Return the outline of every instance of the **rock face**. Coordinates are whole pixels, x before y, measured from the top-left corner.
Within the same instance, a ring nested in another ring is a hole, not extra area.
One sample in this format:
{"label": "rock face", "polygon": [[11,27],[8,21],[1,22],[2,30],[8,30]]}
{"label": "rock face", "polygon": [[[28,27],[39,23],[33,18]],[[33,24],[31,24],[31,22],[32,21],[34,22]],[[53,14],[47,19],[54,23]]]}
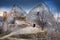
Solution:
{"label": "rock face", "polygon": [[[17,25],[15,25],[16,23],[16,21],[20,20],[18,21],[23,20],[24,21],[26,17],[24,16],[26,16],[26,12],[24,11],[19,7],[15,5],[15,7],[14,5],[11,11],[8,12],[10,13],[7,13],[7,18],[5,22],[4,21],[4,25],[3,30],[5,31],[10,30],[10,25],[11,27],[12,25],[11,29],[15,30],[14,29],[16,28],[14,27],[19,28],[15,26]],[[20,23],[19,21],[17,24]]]}
{"label": "rock face", "polygon": [[[5,33],[7,34],[6,32],[10,32],[10,34],[8,34],[8,35],[1,37],[0,39],[4,39],[11,36],[17,36],[20,35],[19,39],[21,37],[24,37],[27,38],[27,36],[30,36],[33,37],[33,40],[46,40],[46,39],[49,40],[49,39],[47,39],[51,35],[52,36],[51,38],[54,37],[54,34],[56,35],[56,37],[58,37],[59,38],[59,36],[58,35],[60,35],[60,34],[57,33],[54,33],[57,28],[57,25],[56,25],[55,19],[52,13],[50,12],[49,8],[47,7],[47,5],[45,5],[44,3],[40,3],[40,4],[32,9],[26,16],[26,12],[22,10],[22,9],[16,6],[13,6],[12,10],[10,12],[11,15],[7,17],[7,20],[4,22],[4,28],[3,28]],[[47,38],[45,38],[46,37],[46,34],[48,37]],[[43,28],[43,30],[40,29]],[[58,24],[58,26],[60,25]],[[25,37],[24,35],[26,35]],[[55,34],[58,34],[58,35]],[[35,38],[38,38],[38,39]],[[15,22],[13,23],[13,22]],[[40,27],[38,28],[38,27]],[[47,30],[49,30],[47,31]],[[40,38],[42,38],[40,39]],[[1,21],[1,20],[0,20]],[[33,24],[33,25],[32,25]],[[59,28],[59,27],[58,27]],[[46,30],[46,31],[45,30]],[[5,35],[5,34],[4,34]],[[47,34],[48,34],[48,35]],[[53,36],[52,35],[53,35]],[[42,39],[43,38],[43,39]],[[44,38],[45,38],[45,39]],[[13,39],[12,39],[13,40]],[[17,39],[16,40],[17,40]]]}
{"label": "rock face", "polygon": [[[13,29],[18,29],[16,28],[20,29],[19,28],[18,26],[24,24],[23,21],[27,20],[26,19],[26,12],[20,7],[15,5],[15,7],[14,5],[11,11],[11,12],[13,15],[15,19],[15,21],[14,26],[15,24],[14,28],[10,27]],[[17,25],[17,26],[16,27],[16,25]]]}
{"label": "rock face", "polygon": [[48,6],[43,3],[40,3],[40,4],[32,9],[27,15],[27,20],[31,22],[32,23],[38,24],[40,26],[43,24],[41,23],[45,23],[45,28],[48,27],[52,27],[55,23],[55,19],[53,15],[50,11],[48,7],[46,7]]}
{"label": "rock face", "polygon": [[26,13],[22,8],[15,5],[15,7],[14,5],[11,11],[11,12],[15,14],[15,16],[19,17],[23,17],[27,14]]}

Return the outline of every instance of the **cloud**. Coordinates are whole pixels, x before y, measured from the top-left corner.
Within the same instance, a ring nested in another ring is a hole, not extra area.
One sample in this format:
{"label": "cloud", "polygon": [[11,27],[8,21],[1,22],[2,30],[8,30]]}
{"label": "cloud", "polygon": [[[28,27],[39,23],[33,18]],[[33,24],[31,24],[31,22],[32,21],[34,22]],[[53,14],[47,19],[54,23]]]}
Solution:
{"label": "cloud", "polygon": [[56,12],[53,14],[56,21],[57,21],[58,17],[60,17],[60,13]]}
{"label": "cloud", "polygon": [[7,11],[7,12],[10,11],[10,8],[2,7],[1,9],[0,7],[0,12]]}

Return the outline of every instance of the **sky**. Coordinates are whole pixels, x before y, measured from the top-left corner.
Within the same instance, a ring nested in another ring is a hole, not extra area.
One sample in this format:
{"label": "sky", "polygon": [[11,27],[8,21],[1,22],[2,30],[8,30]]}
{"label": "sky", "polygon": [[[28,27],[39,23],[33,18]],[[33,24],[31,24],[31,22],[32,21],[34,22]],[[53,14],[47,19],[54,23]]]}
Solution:
{"label": "sky", "polygon": [[23,10],[28,11],[32,9],[33,7],[37,5],[41,2],[47,3],[45,4],[48,5],[49,8],[51,8],[53,12],[57,12],[55,11],[60,12],[60,0],[0,0],[0,10],[8,10],[13,6],[11,5],[15,4],[21,7]]}

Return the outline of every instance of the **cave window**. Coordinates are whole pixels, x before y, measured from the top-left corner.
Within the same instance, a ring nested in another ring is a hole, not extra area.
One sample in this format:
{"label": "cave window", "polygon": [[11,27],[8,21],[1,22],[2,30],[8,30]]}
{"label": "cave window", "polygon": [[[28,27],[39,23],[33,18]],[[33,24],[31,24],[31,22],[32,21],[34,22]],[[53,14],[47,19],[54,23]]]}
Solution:
{"label": "cave window", "polygon": [[33,24],[33,27],[37,26],[35,25],[37,24]]}

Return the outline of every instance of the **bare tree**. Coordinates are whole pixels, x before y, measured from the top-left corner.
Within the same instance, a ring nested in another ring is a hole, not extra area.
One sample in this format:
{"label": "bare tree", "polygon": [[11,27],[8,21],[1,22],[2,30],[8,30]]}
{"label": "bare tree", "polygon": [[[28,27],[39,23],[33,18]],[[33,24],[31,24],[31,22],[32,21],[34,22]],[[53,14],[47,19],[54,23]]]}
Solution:
{"label": "bare tree", "polygon": [[40,15],[40,12],[37,12],[37,23],[40,27],[41,25],[42,30],[43,30],[47,22],[45,21],[44,17],[44,13],[43,11]]}

